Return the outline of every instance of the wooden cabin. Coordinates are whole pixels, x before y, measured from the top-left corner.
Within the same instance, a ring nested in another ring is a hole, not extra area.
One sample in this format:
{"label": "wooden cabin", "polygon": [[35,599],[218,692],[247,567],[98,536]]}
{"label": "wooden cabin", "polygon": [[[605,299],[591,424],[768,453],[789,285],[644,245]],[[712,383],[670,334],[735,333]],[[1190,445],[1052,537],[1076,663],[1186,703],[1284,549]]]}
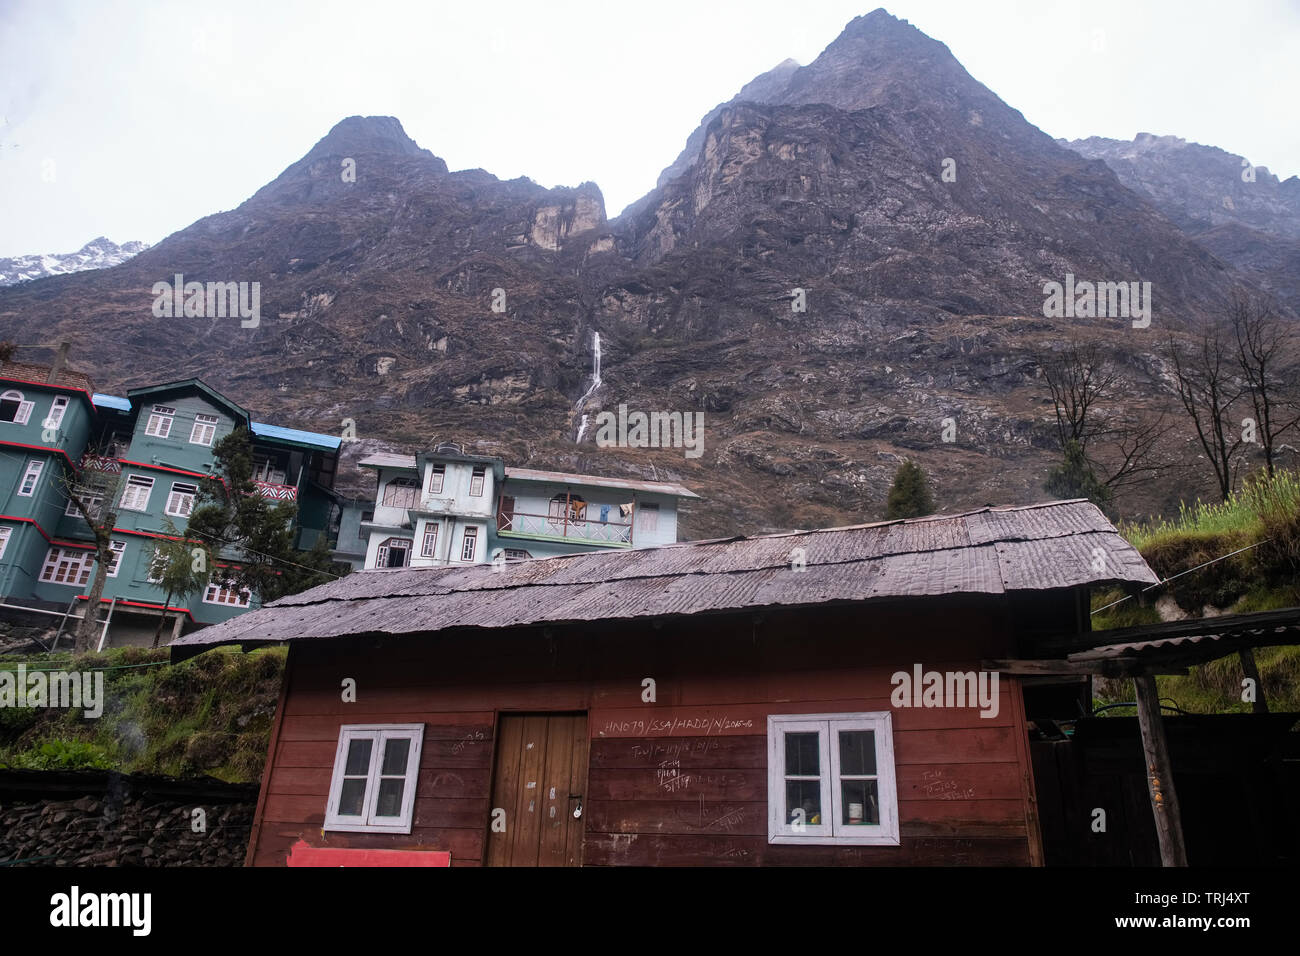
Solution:
{"label": "wooden cabin", "polygon": [[826,530],[693,542],[637,551],[597,552],[513,564],[360,572],[172,642],[176,660],[220,644],[289,644],[289,659],[246,860],[253,866],[284,865],[293,846],[443,852],[460,865],[1029,865],[1043,863],[1021,679],[981,670],[983,661],[1027,656],[1041,636],[1086,632],[1091,586],[1153,584],[1154,574],[1092,504],[1076,501]]}

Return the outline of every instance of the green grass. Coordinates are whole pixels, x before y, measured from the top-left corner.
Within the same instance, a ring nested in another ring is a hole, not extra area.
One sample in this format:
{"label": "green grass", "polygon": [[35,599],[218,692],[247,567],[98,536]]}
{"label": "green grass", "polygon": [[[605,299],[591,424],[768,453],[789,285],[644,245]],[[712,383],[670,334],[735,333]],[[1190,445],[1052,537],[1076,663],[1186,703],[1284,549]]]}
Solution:
{"label": "green grass", "polygon": [[182,777],[208,775],[232,782],[257,782],[263,767],[283,672],[285,649],[273,648],[244,654],[235,649],[217,648],[180,664],[170,665],[166,649],[119,648],[102,654],[0,657],[0,670],[14,671],[21,659],[30,671],[36,668],[78,671],[105,667],[103,714],[97,719],[85,717],[83,711],[48,708],[0,708],[0,766],[52,769],[105,768]]}

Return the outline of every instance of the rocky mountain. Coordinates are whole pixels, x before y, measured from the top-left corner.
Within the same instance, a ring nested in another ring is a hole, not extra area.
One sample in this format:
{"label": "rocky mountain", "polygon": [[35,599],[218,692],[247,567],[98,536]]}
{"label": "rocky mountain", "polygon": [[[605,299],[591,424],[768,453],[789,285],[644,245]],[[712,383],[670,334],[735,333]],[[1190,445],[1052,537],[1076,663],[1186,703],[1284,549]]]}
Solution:
{"label": "rocky mountain", "polygon": [[89,270],[109,268],[120,264],[149,247],[146,243],[132,241],[119,245],[102,236],[89,242],[76,252],[63,254],[30,255],[7,258],[0,258],[0,286],[8,286],[34,279]]}
{"label": "rocky mountain", "polygon": [[[932,476],[941,508],[1040,500],[1045,473],[1056,458],[1038,356],[1073,335],[1103,342],[1124,374],[1114,403],[1139,418],[1169,402],[1168,375],[1155,346],[1197,315],[1216,308],[1242,278],[1106,165],[1056,143],[968,75],[944,46],[881,10],[857,19],[808,67],[785,61],[710,113],[652,191],[611,222],[595,184],[548,190],[524,178],[504,182],[482,170],[455,171],[410,140],[394,117],[351,117],[238,208],[202,219],[116,268],[0,290],[0,336],[28,344],[68,341],[105,391],[196,375],[235,397],[261,419],[335,433],[351,418],[362,446],[426,447],[447,438],[536,467],[682,481],[705,496],[684,517],[687,537],[851,523],[879,518],[891,476],[904,455],[918,459]],[[681,448],[603,448],[581,420],[621,408],[704,414],[704,454],[688,458]],[[1044,318],[1044,284],[1068,274],[1094,281],[1151,282],[1150,326],[1136,328],[1128,318]],[[158,318],[152,288],[178,274],[187,282],[260,283],[258,322],[209,314]],[[1139,489],[1128,511],[1160,506],[1197,486],[1191,473]],[[601,382],[592,380],[595,337],[600,336]]]}
{"label": "rocky mountain", "polygon": [[1263,166],[1253,166],[1245,157],[1175,137],[1139,133],[1132,142],[1097,137],[1060,143],[1087,157],[1104,161],[1126,187],[1150,200],[1182,230],[1222,260],[1241,269],[1300,313],[1300,177],[1292,176],[1283,181]]}

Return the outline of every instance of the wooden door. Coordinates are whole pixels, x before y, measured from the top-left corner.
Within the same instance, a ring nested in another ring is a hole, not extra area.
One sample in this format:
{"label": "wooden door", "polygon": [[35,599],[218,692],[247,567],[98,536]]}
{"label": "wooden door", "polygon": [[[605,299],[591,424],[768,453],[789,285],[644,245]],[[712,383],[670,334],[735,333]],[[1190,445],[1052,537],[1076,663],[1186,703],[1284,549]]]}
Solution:
{"label": "wooden door", "polygon": [[[493,866],[580,866],[585,808],[583,804],[588,750],[586,714],[501,715],[498,726],[492,816],[488,834],[487,864]],[[574,813],[581,807],[584,815],[575,818]]]}

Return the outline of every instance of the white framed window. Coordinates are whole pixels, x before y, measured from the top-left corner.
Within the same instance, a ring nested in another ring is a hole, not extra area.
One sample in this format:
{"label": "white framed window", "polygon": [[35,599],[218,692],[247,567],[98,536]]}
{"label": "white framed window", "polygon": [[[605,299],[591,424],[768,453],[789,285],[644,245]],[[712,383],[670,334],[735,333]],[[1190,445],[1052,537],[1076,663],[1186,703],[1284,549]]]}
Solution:
{"label": "white framed window", "polygon": [[407,833],[411,832],[416,785],[424,728],[424,724],[391,724],[387,725],[345,725],[341,727],[326,811],[324,825],[328,831]]}
{"label": "white framed window", "polygon": [[34,459],[29,461],[20,484],[17,494],[21,496],[33,496],[43,470],[44,461]]}
{"label": "white framed window", "polygon": [[3,559],[13,530],[12,526],[0,526],[0,559]]}
{"label": "white framed window", "polygon": [[485,466],[479,465],[473,467],[469,491],[470,497],[481,497],[484,491],[485,475]]}
{"label": "white framed window", "polygon": [[252,476],[253,480],[263,481],[274,484],[284,484],[286,477],[285,470],[278,468],[273,460],[265,457],[254,457],[254,463]]}
{"label": "white framed window", "polygon": [[170,406],[153,405],[146,427],[145,435],[162,438],[169,437],[176,409]]}
{"label": "white framed window", "polygon": [[377,549],[376,567],[383,568],[404,567],[408,566],[413,543],[413,539],[397,538],[385,539]]}
{"label": "white framed window", "polygon": [[468,562],[474,561],[477,541],[477,533],[478,529],[475,527],[465,527],[462,548],[462,560]]}
{"label": "white framed window", "polygon": [[34,403],[25,399],[23,393],[15,390],[9,390],[0,395],[0,421],[27,425]]}
{"label": "white framed window", "polygon": [[68,408],[69,400],[66,396],[56,396],[52,402],[51,409],[49,414],[43,423],[43,427],[47,428],[56,429],[60,426]]}
{"label": "white framed window", "polygon": [[146,580],[152,584],[160,584],[162,581],[162,576],[165,570],[166,560],[161,550],[155,547],[150,559],[146,575]]}
{"label": "white framed window", "polygon": [[659,503],[640,503],[636,508],[637,530],[646,533],[652,533],[658,530],[660,507]]}
{"label": "white framed window", "polygon": [[106,572],[106,576],[111,577],[116,577],[120,568],[122,559],[126,548],[126,543],[122,541],[110,540],[110,546],[112,556]]}
{"label": "white framed window", "polygon": [[424,557],[436,557],[436,552],[438,532],[439,527],[437,523],[428,523],[423,536],[421,554]]}
{"label": "white framed window", "polygon": [[151,477],[133,475],[128,477],[120,504],[121,509],[141,511],[146,511],[154,481]]}
{"label": "white framed window", "polygon": [[[77,496],[84,505],[92,518],[97,520],[102,513],[103,495],[82,493]],[[76,517],[82,515],[70,496],[65,509],[65,515]]]}
{"label": "white framed window", "polygon": [[169,515],[181,517],[189,517],[192,513],[194,502],[198,487],[193,484],[178,482],[173,482],[170,490],[164,512]]}
{"label": "white framed window", "polygon": [[445,465],[439,464],[433,464],[430,469],[429,494],[434,495],[442,494],[445,478]]}
{"label": "white framed window", "polygon": [[768,843],[874,845],[899,845],[899,825],[892,741],[892,721],[889,712],[861,713],[774,715],[768,717]]}
{"label": "white framed window", "polygon": [[[203,602],[228,606],[249,607],[251,600],[251,592],[247,589],[239,590],[232,581],[210,582],[205,591]],[[157,569],[154,573],[160,573],[161,569]]]}
{"label": "white framed window", "polygon": [[190,443],[211,446],[215,435],[215,429],[220,420],[215,416],[200,414],[196,416],[189,440]]}
{"label": "white framed window", "polygon": [[39,577],[42,582],[73,586],[83,586],[88,582],[95,559],[95,551],[91,549],[75,549],[52,547],[48,552]]}
{"label": "white framed window", "polygon": [[385,488],[382,502],[383,506],[407,509],[415,507],[417,494],[419,487],[418,478],[400,477],[391,480]]}
{"label": "white framed window", "polygon": [[504,558],[506,562],[515,562],[531,560],[532,556],[530,552],[526,550],[505,548],[504,551]]}

